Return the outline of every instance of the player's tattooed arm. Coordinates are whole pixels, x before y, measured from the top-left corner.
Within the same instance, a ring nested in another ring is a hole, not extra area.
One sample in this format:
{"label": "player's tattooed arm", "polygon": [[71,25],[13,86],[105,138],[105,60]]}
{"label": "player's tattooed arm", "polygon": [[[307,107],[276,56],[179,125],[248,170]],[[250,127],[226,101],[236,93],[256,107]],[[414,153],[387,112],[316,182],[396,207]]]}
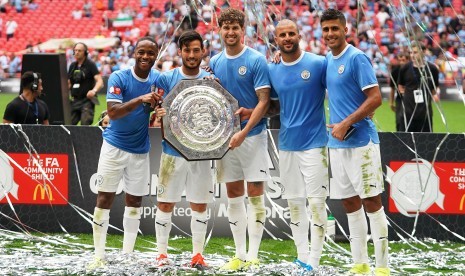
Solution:
{"label": "player's tattooed arm", "polygon": [[[233,149],[241,145],[245,139],[247,135],[260,120],[262,119],[269,107],[270,97],[270,88],[262,88],[255,91],[258,99],[258,103],[252,111],[249,118],[247,123],[243,129],[235,134],[233,136],[230,141],[229,148]],[[250,111],[251,109],[240,108],[236,114],[239,112],[245,112],[240,114],[242,118],[245,113]]]}
{"label": "player's tattooed arm", "polygon": [[246,126],[245,125],[244,129],[248,133],[264,116],[268,109],[270,105],[270,88],[261,88],[255,91],[258,99],[258,102],[253,111]]}

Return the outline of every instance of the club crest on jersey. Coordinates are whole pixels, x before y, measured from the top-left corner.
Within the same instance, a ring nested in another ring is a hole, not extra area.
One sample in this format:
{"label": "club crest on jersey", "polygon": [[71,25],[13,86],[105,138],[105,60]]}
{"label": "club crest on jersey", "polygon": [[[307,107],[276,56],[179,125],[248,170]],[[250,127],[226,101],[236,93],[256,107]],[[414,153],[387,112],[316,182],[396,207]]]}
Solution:
{"label": "club crest on jersey", "polygon": [[121,93],[121,89],[118,87],[114,87],[113,85],[111,88],[110,86],[109,92],[112,94],[120,95]]}
{"label": "club crest on jersey", "polygon": [[238,73],[241,75],[245,75],[247,71],[247,67],[243,66],[242,66],[238,69]]}
{"label": "club crest on jersey", "polygon": [[309,79],[311,74],[310,73],[308,70],[305,70],[301,72],[301,78],[305,80],[308,80]]}
{"label": "club crest on jersey", "polygon": [[158,185],[157,188],[157,194],[160,195],[164,193],[165,191],[165,187],[162,185]]}
{"label": "club crest on jersey", "polygon": [[96,186],[101,187],[103,183],[104,180],[102,175],[98,174],[97,177],[96,182]]}
{"label": "club crest on jersey", "polygon": [[345,68],[345,66],[344,65],[340,65],[338,69],[338,73],[341,74],[344,72]]}

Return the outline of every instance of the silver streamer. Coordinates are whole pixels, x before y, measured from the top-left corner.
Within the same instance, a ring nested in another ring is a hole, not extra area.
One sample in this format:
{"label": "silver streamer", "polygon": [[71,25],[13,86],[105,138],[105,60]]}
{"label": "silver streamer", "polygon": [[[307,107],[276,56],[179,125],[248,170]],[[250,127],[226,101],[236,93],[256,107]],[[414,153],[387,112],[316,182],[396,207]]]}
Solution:
{"label": "silver streamer", "polygon": [[[4,230],[0,230],[0,275],[267,275],[344,275],[350,267],[351,256],[326,248],[323,252],[321,267],[309,273],[291,262],[282,260],[275,261],[276,258],[292,259],[292,255],[284,255],[278,256],[274,253],[261,251],[260,256],[262,263],[259,270],[242,272],[226,273],[219,271],[220,267],[229,260],[234,251],[232,247],[225,248],[229,256],[214,254],[205,254],[205,259],[208,265],[205,271],[198,271],[188,266],[191,257],[190,252],[181,252],[173,248],[169,248],[176,254],[170,254],[171,265],[160,268],[155,266],[155,248],[143,248],[145,252],[136,251],[130,254],[122,254],[120,249],[112,248],[107,249],[107,264],[105,268],[93,271],[89,271],[85,268],[92,259],[93,253],[92,246],[80,244],[77,237],[71,235],[53,236],[33,236],[22,233]],[[430,247],[434,246],[442,249],[434,251],[423,248],[404,249],[390,255],[390,262],[393,269],[393,275],[462,275],[465,270],[465,265],[463,261],[465,257],[465,245],[458,248],[451,248],[450,242],[440,242],[430,239],[421,242]],[[435,269],[447,271],[443,273],[428,273],[425,269]],[[391,245],[406,244],[405,240],[398,242],[391,242]],[[170,240],[185,239],[184,237],[175,237]],[[412,273],[412,269],[416,269],[419,273]],[[25,245],[19,247],[20,242]]]}
{"label": "silver streamer", "polygon": [[[22,223],[18,218],[16,211],[7,194],[5,196],[14,216],[13,218],[0,212],[0,217],[9,221],[17,228],[17,232],[6,230],[0,223],[0,275],[199,275],[226,275],[217,270],[234,254],[234,248],[225,246],[224,250],[229,256],[214,254],[205,254],[209,268],[202,272],[189,268],[190,254],[171,247],[173,265],[162,268],[155,267],[156,245],[152,237],[139,236],[152,246],[148,248],[141,248],[133,254],[123,255],[119,248],[108,248],[108,264],[105,269],[94,271],[86,271],[86,266],[92,259],[93,253],[92,246],[80,243],[79,238],[70,234],[52,235],[42,233]],[[389,243],[393,245],[402,244],[408,248],[390,255],[390,264],[395,274],[401,275],[465,275],[465,247],[447,242],[439,242],[431,239],[419,240],[415,236],[419,216],[426,216],[443,229],[465,242],[464,233],[454,233],[445,225],[429,214],[418,211],[412,216],[415,221],[414,229],[403,229],[388,217],[390,230],[394,231],[401,241]],[[277,256],[273,252],[259,252],[263,263],[260,270],[228,274],[235,275],[338,275],[346,273],[352,263],[349,250],[329,239],[325,244],[321,267],[312,272],[304,271],[291,262],[282,259],[292,259],[289,255]],[[254,31],[252,36],[247,36],[244,41],[249,46],[253,48],[261,41],[265,42],[267,55],[272,57],[275,47],[266,24],[272,21],[271,16],[282,19],[284,11],[283,1],[278,4],[261,0],[253,1],[247,0],[243,2],[248,11],[247,28]],[[413,28],[419,28],[423,35],[429,36],[426,32],[421,21],[413,20],[414,3],[419,1],[386,1],[391,9],[393,19],[403,23],[402,29],[409,41],[419,39]],[[199,0],[182,0],[183,4],[189,4],[206,27],[210,38],[214,40],[217,23],[217,16],[213,14],[210,20],[202,19],[202,8],[205,4]],[[58,191],[47,177],[42,168],[37,162],[38,154],[20,125],[11,125],[19,139],[24,140],[24,147],[44,175],[43,185],[48,183]],[[415,155],[416,162],[428,163],[432,175],[437,154],[450,133],[446,133],[444,137],[434,150],[434,160],[425,160],[417,154],[415,137],[412,134],[413,149],[398,137],[398,142]],[[84,222],[92,224],[92,214],[69,202],[67,203],[82,217]],[[166,32],[162,39],[158,59],[162,58],[174,37],[168,39]],[[448,132],[447,120],[440,102],[434,104],[445,127]],[[266,195],[273,209],[278,210],[279,218],[288,225],[281,212],[285,207],[278,205]],[[359,22],[362,16],[366,16],[363,6],[365,1],[358,1],[357,17]],[[217,215],[213,213],[210,222],[213,226],[207,236],[206,248],[211,237]],[[279,162],[279,154],[274,142],[271,138],[274,161]],[[318,10],[326,1],[312,0],[310,4]],[[183,239],[190,236],[187,230],[174,226],[184,233],[185,237],[174,237],[170,240]],[[461,93],[460,84],[456,81],[456,87],[465,107],[465,96]],[[73,145],[74,165],[79,178],[80,174]],[[292,238],[289,228],[280,230],[285,236]],[[230,6],[237,7],[240,1],[226,1]],[[432,72],[420,72],[425,80]],[[8,158],[12,165],[22,169],[13,159]],[[270,220],[266,227],[279,228]],[[447,271],[443,273],[426,272],[432,269]],[[270,229],[264,229],[274,240],[280,240],[272,235]],[[208,5],[214,10],[217,2],[213,0]],[[340,231],[347,238],[343,228],[337,223]],[[423,190],[429,184],[427,179],[422,185]],[[168,17],[165,23],[168,29],[171,23]],[[174,33],[180,29],[180,25],[174,26]],[[111,225],[110,227],[122,233],[121,229]],[[78,179],[83,197],[81,178]],[[390,183],[389,175],[385,175],[386,181]],[[62,231],[67,234],[66,229],[60,224]],[[62,125],[63,130],[70,134],[68,129]],[[430,36],[435,45],[440,44]],[[419,273],[412,273],[412,269],[416,269]],[[441,49],[444,55],[446,49]],[[375,41],[379,49],[379,42]],[[53,206],[49,205],[53,213]],[[275,261],[278,256],[280,261]],[[16,244],[28,244],[20,246]],[[458,59],[453,60],[460,63]]]}

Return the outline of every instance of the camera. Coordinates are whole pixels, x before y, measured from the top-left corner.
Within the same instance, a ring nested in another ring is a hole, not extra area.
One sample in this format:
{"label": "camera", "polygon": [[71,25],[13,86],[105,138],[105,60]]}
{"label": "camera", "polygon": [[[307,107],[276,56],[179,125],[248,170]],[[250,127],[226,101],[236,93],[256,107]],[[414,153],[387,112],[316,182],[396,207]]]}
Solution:
{"label": "camera", "polygon": [[73,73],[73,79],[74,83],[80,83],[84,78],[85,80],[85,73],[83,71],[79,70],[74,70]]}

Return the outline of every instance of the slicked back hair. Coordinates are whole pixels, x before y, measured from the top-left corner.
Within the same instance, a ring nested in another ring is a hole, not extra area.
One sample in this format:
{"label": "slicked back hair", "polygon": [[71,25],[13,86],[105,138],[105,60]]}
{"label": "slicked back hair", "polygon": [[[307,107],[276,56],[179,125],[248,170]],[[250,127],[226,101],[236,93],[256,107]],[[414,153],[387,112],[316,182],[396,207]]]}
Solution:
{"label": "slicked back hair", "polygon": [[323,13],[320,20],[320,24],[324,22],[325,21],[338,19],[343,25],[344,26],[346,26],[346,19],[343,13],[338,10],[332,9],[328,9],[323,12]]}

